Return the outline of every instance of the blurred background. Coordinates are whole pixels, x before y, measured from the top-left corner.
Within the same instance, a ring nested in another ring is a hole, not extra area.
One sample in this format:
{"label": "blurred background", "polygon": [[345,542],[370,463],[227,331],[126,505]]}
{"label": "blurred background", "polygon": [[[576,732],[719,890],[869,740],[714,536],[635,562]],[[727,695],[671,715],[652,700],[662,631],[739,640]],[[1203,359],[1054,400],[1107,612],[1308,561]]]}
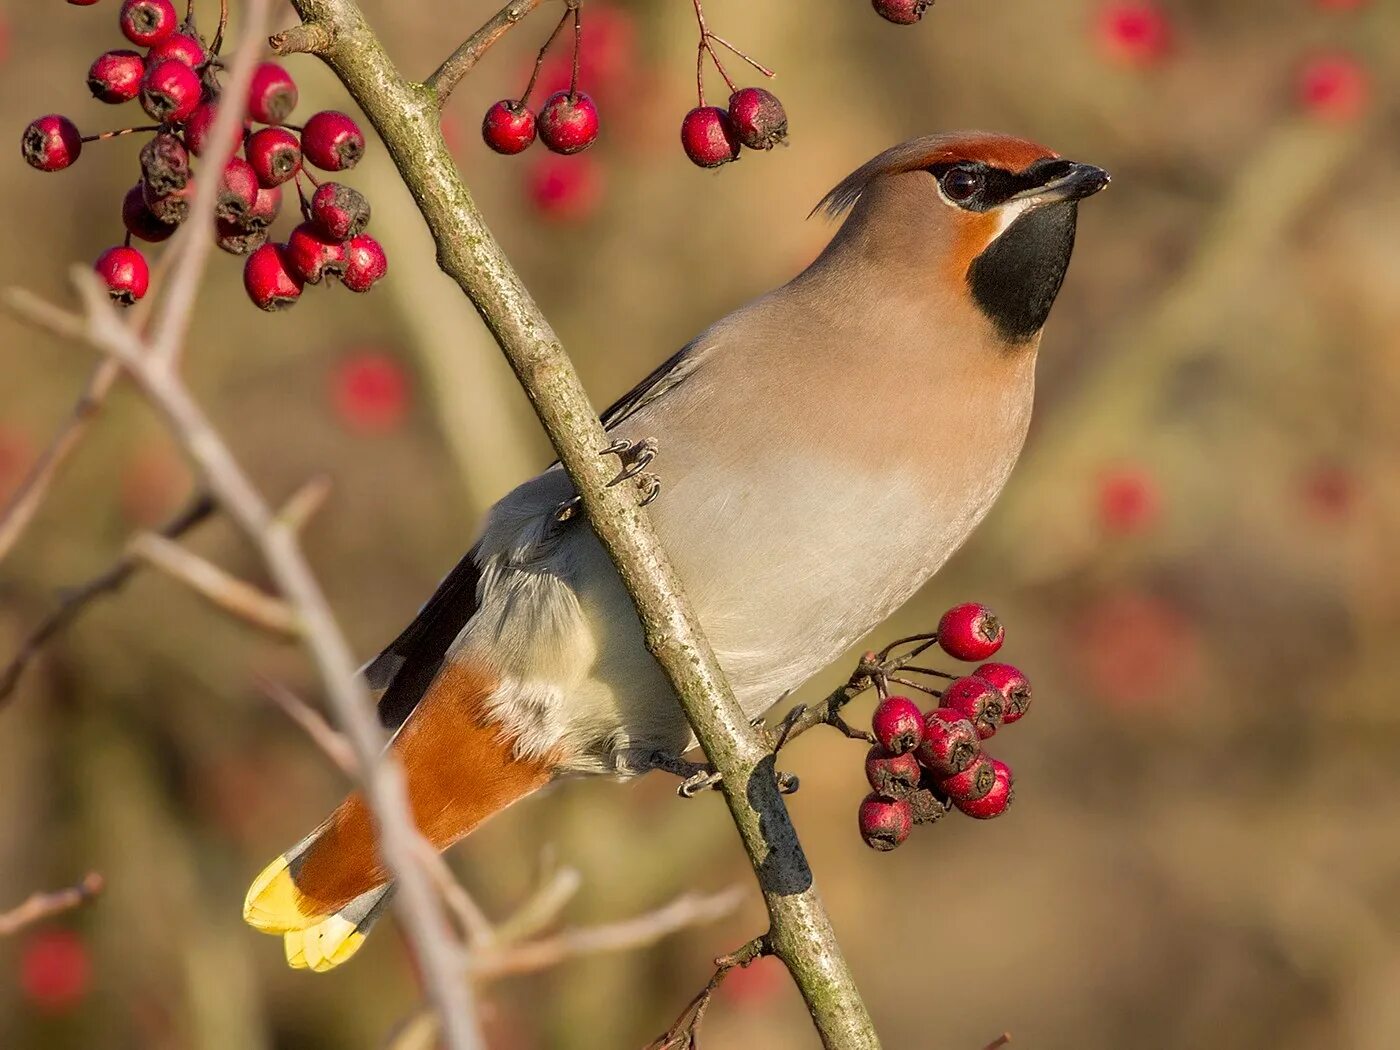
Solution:
{"label": "blurred background", "polygon": [[[1017,773],[1017,804],[1001,821],[941,821],[890,855],[866,850],[855,831],[864,748],[815,732],[783,756],[803,787],[790,801],[826,902],[887,1047],[979,1048],[1003,1031],[1035,1050],[1238,1047],[1382,1050],[1400,1045],[1400,706],[1400,573],[1395,569],[1400,465],[1400,6],[1389,0],[1163,0],[1159,3],[946,0],[910,29],[882,22],[862,0],[765,5],[709,0],[710,25],[772,67],[792,124],[791,146],[708,173],[686,162],[676,132],[694,97],[695,19],[687,1],[586,3],[583,84],[603,110],[603,139],[580,157],[490,155],[476,131],[488,103],[518,92],[554,17],[550,3],[493,50],[449,103],[444,127],[481,207],[572,352],[597,405],[604,406],[715,317],[797,273],[832,233],[807,210],[850,169],[897,140],[938,129],[979,126],[1022,134],[1113,172],[1113,188],[1083,208],[1078,253],[1041,349],[1038,413],[1026,453],[1003,499],[967,547],[872,643],[931,627],[953,601],[985,600],[1009,627],[1004,657],[1028,669],[1039,697],[1028,718],[992,744]],[[146,572],[52,643],[0,715],[0,910],[96,869],[109,888],[90,905],[0,941],[0,1048],[375,1048],[419,1000],[403,941],[386,927],[352,964],[324,977],[286,969],[279,945],[239,921],[246,882],[340,799],[344,779],[253,684],[263,674],[317,695],[303,654],[228,620],[168,579]],[[422,223],[376,142],[348,181],[369,195],[391,272],[369,296],[314,287],[290,313],[262,315],[246,301],[235,258],[213,259],[189,346],[189,378],[256,479],[274,500],[321,471],[335,491],[306,540],[352,643],[367,656],[392,637],[472,540],[484,506],[552,458],[523,397],[463,297],[436,270]],[[687,891],[753,883],[719,797],[681,803],[669,778],[629,784],[572,783],[508,811],[451,855],[464,883],[498,916],[530,894],[546,850],[584,875],[568,923],[621,919]],[[133,532],[162,522],[188,499],[191,475],[144,403],[120,388],[21,544],[0,568],[0,658],[53,606],[57,591],[105,568]],[[596,956],[481,989],[492,1049],[639,1047],[664,1029],[709,975],[711,959],[763,929],[755,892],[736,915],[634,953]],[[120,241],[120,198],[136,176],[136,142],[92,144],[72,171],[40,176],[9,151],[0,167],[0,281],[70,302],[65,269]],[[120,126],[126,113],[92,102],[82,81],[93,56],[118,45],[114,1],[91,8],[0,0],[0,123],[9,142],[39,113],[69,113],[84,131]],[[8,494],[69,412],[92,360],[0,316],[0,494]],[[768,959],[730,979],[705,1023],[705,1045],[803,1049],[817,1043],[782,966]],[[405,70],[426,75],[495,5],[367,0],[366,11]],[[217,520],[191,536],[194,550],[264,583],[250,550]],[[313,59],[287,61],[302,90],[301,113],[350,103]],[[845,678],[858,651],[798,694],[811,700]],[[885,411],[900,412],[897,375]]]}

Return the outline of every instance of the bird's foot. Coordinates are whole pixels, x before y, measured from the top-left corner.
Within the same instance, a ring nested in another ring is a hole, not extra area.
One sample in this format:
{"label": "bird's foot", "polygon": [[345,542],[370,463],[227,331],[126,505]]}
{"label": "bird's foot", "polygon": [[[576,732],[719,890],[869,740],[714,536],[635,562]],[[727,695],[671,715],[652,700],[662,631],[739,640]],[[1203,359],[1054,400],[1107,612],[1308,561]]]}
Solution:
{"label": "bird's foot", "polygon": [[556,523],[564,523],[575,517],[582,510],[582,497],[575,495],[560,503],[553,512],[553,517]]}
{"label": "bird's foot", "polygon": [[656,439],[648,437],[634,442],[624,439],[615,440],[599,452],[600,456],[616,455],[622,465],[619,473],[608,483],[608,487],[615,486],[643,472],[647,465],[655,458],[658,448]]}
{"label": "bird's foot", "polygon": [[[676,793],[683,798],[692,798],[704,791],[719,788],[722,778],[711,764],[692,762],[667,752],[655,751],[648,756],[647,761],[649,768],[670,773],[681,778],[682,782]],[[775,774],[780,794],[791,794],[798,790],[799,780],[795,775],[780,771]]]}

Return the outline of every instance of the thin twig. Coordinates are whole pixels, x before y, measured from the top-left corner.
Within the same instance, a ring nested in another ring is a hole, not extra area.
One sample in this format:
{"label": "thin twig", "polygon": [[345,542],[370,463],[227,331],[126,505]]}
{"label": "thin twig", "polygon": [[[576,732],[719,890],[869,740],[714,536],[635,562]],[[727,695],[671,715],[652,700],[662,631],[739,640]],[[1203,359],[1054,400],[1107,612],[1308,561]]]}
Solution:
{"label": "thin twig", "polygon": [[420,859],[436,886],[449,911],[454,916],[474,956],[477,947],[489,943],[495,938],[491,922],[482,909],[454,876],[445,858],[427,840],[419,838]]}
{"label": "thin twig", "polygon": [[767,934],[751,941],[735,952],[715,960],[716,970],[706,985],[686,1006],[671,1027],[648,1046],[645,1050],[697,1050],[700,1025],[717,989],[733,969],[747,966],[757,959],[774,953]]}
{"label": "thin twig", "polygon": [[101,892],[104,887],[104,878],[96,872],[90,872],[76,885],[49,892],[36,892],[15,908],[0,914],[0,937],[9,936],[37,922],[82,905]]}
{"label": "thin twig", "polygon": [[[141,562],[129,552],[124,552],[107,570],[63,594],[59,605],[39,623],[23,641],[16,653],[0,673],[0,706],[4,705],[13,693],[25,669],[48,641],[65,628],[95,599],[118,591],[140,567]],[[172,540],[183,535],[210,516],[215,508],[213,499],[202,493],[160,529],[159,535]]]}
{"label": "thin twig", "polygon": [[1012,1042],[1012,1038],[1009,1032],[1004,1032],[985,1046],[982,1050],[998,1050]]}
{"label": "thin twig", "polygon": [[332,727],[320,713],[283,683],[258,674],[255,679],[258,688],[293,720],[331,760],[342,772],[352,779],[360,779],[360,768],[353,749],[344,735]]}
{"label": "thin twig", "polygon": [[424,86],[433,94],[439,107],[445,105],[453,90],[493,45],[497,42],[514,26],[539,6],[542,0],[512,0],[459,46],[427,79]]}
{"label": "thin twig", "polygon": [[537,52],[535,63],[525,89],[518,102],[522,105],[528,105],[544,63],[545,58],[549,49],[570,18],[572,7],[566,7],[565,11],[549,36]]}
{"label": "thin twig", "polygon": [[535,936],[553,924],[567,905],[577,894],[582,884],[582,877],[577,869],[566,866],[553,871],[515,911],[497,924],[493,936],[494,944],[501,945],[522,942]]}

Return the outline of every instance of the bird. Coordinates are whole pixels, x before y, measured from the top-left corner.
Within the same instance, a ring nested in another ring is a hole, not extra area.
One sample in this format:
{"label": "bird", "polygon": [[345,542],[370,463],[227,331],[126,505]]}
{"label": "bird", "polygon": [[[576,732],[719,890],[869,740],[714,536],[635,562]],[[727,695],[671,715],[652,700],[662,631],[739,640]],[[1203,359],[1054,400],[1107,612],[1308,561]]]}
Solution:
{"label": "bird", "polygon": [[[969,536],[1005,486],[1028,433],[1040,336],[1071,262],[1080,202],[1108,185],[1108,173],[1022,138],[987,131],[920,136],[882,152],[836,185],[814,209],[842,222],[819,256],[792,280],[721,318],[671,357],[601,416],[627,477],[652,464],[663,488],[648,512],[744,714],[758,718],[903,605]],[[489,512],[476,541],[404,630],[362,670],[405,776],[413,819],[433,847],[445,850],[493,815],[550,783],[581,775],[637,776],[696,743],[669,682],[647,650],[641,626],[616,570],[580,511],[570,479],[557,463],[504,496]],[[243,917],[258,930],[282,935],[289,965],[322,972],[353,956],[390,898],[392,886],[377,854],[373,820],[362,796],[354,792],[314,831],[263,869],[247,893]]]}

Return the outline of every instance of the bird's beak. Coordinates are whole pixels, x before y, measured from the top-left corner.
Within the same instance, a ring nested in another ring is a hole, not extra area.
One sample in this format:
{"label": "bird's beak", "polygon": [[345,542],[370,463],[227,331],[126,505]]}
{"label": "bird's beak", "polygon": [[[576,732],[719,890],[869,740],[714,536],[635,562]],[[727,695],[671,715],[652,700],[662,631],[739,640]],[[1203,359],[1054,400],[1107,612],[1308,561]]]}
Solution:
{"label": "bird's beak", "polygon": [[1058,175],[1043,185],[1019,193],[1013,199],[1025,199],[1043,203],[1081,200],[1097,193],[1107,186],[1111,180],[1107,172],[1093,165],[1078,163],[1069,163],[1068,170]]}

